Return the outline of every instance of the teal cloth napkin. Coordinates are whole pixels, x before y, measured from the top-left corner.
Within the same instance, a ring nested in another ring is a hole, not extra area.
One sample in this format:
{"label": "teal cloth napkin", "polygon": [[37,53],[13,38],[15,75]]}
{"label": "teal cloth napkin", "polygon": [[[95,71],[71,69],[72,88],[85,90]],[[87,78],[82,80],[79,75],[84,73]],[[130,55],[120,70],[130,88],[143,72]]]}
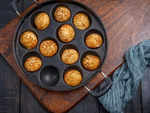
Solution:
{"label": "teal cloth napkin", "polygon": [[150,64],[150,40],[145,40],[147,41],[144,41],[135,46],[131,47],[125,54],[125,62],[118,70],[117,69],[113,75],[113,83],[111,88],[104,96],[100,97],[99,98],[100,103],[102,103],[105,108],[111,113],[124,113],[124,110],[129,101],[131,100],[136,93],[140,82],[142,79],[144,75],[144,72],[146,69]]}

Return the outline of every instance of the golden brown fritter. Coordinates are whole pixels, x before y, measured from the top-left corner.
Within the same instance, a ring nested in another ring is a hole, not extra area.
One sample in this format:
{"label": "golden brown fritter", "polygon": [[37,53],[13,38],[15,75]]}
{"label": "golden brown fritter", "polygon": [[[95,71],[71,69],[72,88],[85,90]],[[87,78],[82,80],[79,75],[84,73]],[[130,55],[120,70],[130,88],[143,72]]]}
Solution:
{"label": "golden brown fritter", "polygon": [[82,79],[82,73],[81,75],[80,71],[74,69],[70,69],[72,70],[67,71],[64,76],[64,80],[66,84],[73,87],[73,86],[77,86],[81,83]]}
{"label": "golden brown fritter", "polygon": [[27,58],[25,62],[24,61],[24,66],[27,71],[32,72],[36,71],[40,69],[42,65],[42,62],[40,58],[35,56],[30,56],[32,57]]}
{"label": "golden brown fritter", "polygon": [[90,25],[90,21],[88,17],[85,13],[79,13],[75,15],[73,19],[73,22],[76,27],[80,30],[84,30],[88,28]]}
{"label": "golden brown fritter", "polygon": [[83,58],[82,65],[83,65],[85,69],[90,70],[94,70],[98,68],[100,64],[100,58],[97,56],[89,54],[88,54]]}
{"label": "golden brown fritter", "polygon": [[91,33],[93,34],[89,34],[86,38],[85,42],[88,47],[91,48],[97,48],[101,46],[103,42],[101,35],[97,33]]}
{"label": "golden brown fritter", "polygon": [[71,16],[71,12],[70,9],[64,6],[60,6],[58,7],[57,7],[54,13],[54,17],[56,20],[56,21],[60,22],[64,22],[68,20],[69,20],[70,16]]}
{"label": "golden brown fritter", "polygon": [[58,34],[59,38],[62,42],[69,42],[73,40],[75,36],[75,32],[72,26],[68,24],[66,24],[62,25],[58,30]]}
{"label": "golden brown fritter", "polygon": [[28,49],[32,49],[35,48],[38,42],[38,39],[35,33],[31,31],[27,31],[23,33],[20,37],[20,42],[24,47]]}
{"label": "golden brown fritter", "polygon": [[77,50],[73,49],[65,49],[62,54],[61,56],[61,60],[66,64],[73,64],[77,62],[79,58],[79,54]]}
{"label": "golden brown fritter", "polygon": [[37,14],[34,19],[34,23],[36,27],[38,30],[42,30],[46,29],[49,25],[50,23],[50,19],[47,13],[43,12],[42,12],[38,14]]}
{"label": "golden brown fritter", "polygon": [[55,41],[51,40],[44,40],[40,45],[40,51],[43,56],[47,56],[48,57],[53,56],[57,53],[58,49],[57,43]]}

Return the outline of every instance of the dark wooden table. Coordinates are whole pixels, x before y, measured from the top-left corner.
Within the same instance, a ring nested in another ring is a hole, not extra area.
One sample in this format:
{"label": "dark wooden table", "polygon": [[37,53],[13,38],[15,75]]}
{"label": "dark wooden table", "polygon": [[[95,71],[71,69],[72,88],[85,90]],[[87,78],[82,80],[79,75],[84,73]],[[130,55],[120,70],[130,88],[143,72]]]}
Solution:
{"label": "dark wooden table", "polygon": [[[140,40],[149,39],[150,35],[150,12],[149,14],[150,8],[150,0],[77,0],[88,6],[94,10],[101,18],[107,31],[108,39],[112,39],[109,43],[108,53],[106,61],[103,67],[103,68],[107,68],[108,71],[110,71],[110,63],[113,65],[117,65],[122,61],[122,57],[117,57],[121,54],[116,52],[118,51],[122,51],[121,56],[123,56],[124,52],[125,51],[132,45],[138,43]],[[21,83],[18,79],[15,74],[7,64],[2,57],[0,60],[0,113],[47,113],[32,96],[25,86],[21,84]],[[143,96],[143,104],[147,104],[144,106],[140,104],[141,100],[141,89],[139,89],[139,93],[137,97],[135,97],[133,101],[132,100],[126,109],[126,113],[142,113],[142,108],[143,108],[143,112],[147,113],[150,111],[147,106],[148,102],[144,100],[148,100],[148,94],[150,94],[150,92],[146,92],[146,98]],[[15,15],[12,10],[8,1],[10,0],[4,0],[6,1],[1,1],[0,8],[1,19],[0,25],[1,27],[14,17]],[[93,99],[94,98],[88,97],[90,98],[83,100],[85,101],[80,104],[84,103],[84,104],[89,102],[89,103],[93,104],[93,106],[85,104],[85,112],[87,113],[94,113],[91,111],[87,109],[96,109],[97,108],[93,108],[97,105]],[[145,79],[143,83],[142,84],[144,88],[142,90],[144,92],[144,96],[147,89],[147,87],[144,87],[146,83],[146,86],[150,86],[147,81],[149,79]],[[79,104],[76,109],[80,109],[84,107]],[[111,54],[110,54],[112,50],[117,54]],[[146,75],[149,75],[147,71]],[[26,2],[28,5],[27,0],[26,0],[25,4]],[[116,44],[117,46],[112,46]],[[146,110],[144,108],[146,106]],[[97,113],[96,110],[95,113]],[[117,43],[116,41],[117,38]]]}

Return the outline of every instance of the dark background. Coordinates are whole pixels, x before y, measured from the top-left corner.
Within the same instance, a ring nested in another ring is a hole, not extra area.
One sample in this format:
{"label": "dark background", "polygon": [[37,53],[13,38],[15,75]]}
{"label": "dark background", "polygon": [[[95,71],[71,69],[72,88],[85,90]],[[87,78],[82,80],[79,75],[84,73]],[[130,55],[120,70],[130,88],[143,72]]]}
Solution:
{"label": "dark background", "polygon": [[[4,58],[0,55],[0,113],[48,113],[35,99],[32,95],[28,90],[21,82],[17,77],[15,73],[7,63]],[[125,108],[126,113],[150,113],[150,106],[149,108],[150,102],[150,89],[149,91],[150,83],[150,75],[149,77],[150,69],[146,70],[145,76],[139,88],[138,94],[134,98],[128,105],[126,109]],[[91,96],[88,96],[70,111],[67,113],[107,113],[102,106],[97,100],[97,99]],[[4,27],[10,20],[16,17],[16,15],[14,11],[11,6],[11,1],[13,0],[1,0],[0,3],[0,16],[1,14],[0,21],[0,28]],[[30,0],[24,0],[27,1],[21,0],[17,0],[18,2],[18,6],[20,10],[21,11],[30,4]]]}

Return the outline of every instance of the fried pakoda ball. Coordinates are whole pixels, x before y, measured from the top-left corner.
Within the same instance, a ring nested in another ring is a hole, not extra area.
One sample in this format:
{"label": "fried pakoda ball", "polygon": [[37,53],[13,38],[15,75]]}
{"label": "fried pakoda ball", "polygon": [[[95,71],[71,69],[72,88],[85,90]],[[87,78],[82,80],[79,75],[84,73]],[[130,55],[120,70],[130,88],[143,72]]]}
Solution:
{"label": "fried pakoda ball", "polygon": [[65,24],[61,26],[58,30],[58,35],[59,39],[63,42],[71,42],[75,37],[75,32],[72,26],[68,24]]}
{"label": "fried pakoda ball", "polygon": [[99,67],[100,63],[100,58],[98,56],[90,54],[88,54],[83,58],[82,63],[83,67],[88,70],[92,70],[91,71],[95,70]]}
{"label": "fried pakoda ball", "polygon": [[73,64],[77,62],[79,58],[79,54],[77,50],[73,49],[65,49],[62,54],[61,56],[61,60],[66,64]]}
{"label": "fried pakoda ball", "polygon": [[73,19],[73,22],[77,29],[78,28],[80,30],[84,30],[88,28],[90,25],[90,21],[88,16],[84,13],[79,13],[75,15]]}
{"label": "fried pakoda ball", "polygon": [[69,70],[65,73],[64,78],[65,83],[68,85],[74,87],[72,86],[77,86],[81,83],[82,79],[82,73],[81,75],[80,71],[74,69],[70,69],[72,70]]}
{"label": "fried pakoda ball", "polygon": [[34,32],[30,31],[27,31],[23,33],[20,37],[20,43],[27,49],[31,49],[35,48],[38,42],[38,40],[37,36]]}
{"label": "fried pakoda ball", "polygon": [[34,19],[34,23],[37,29],[40,30],[44,30],[48,27],[50,23],[50,19],[47,13],[43,12],[42,12],[38,14],[37,14]]}
{"label": "fried pakoda ball", "polygon": [[32,72],[36,71],[40,69],[42,65],[42,60],[38,57],[34,56],[30,56],[32,57],[27,58],[25,62],[24,61],[24,66],[27,71]]}
{"label": "fried pakoda ball", "polygon": [[64,22],[70,19],[71,15],[71,13],[70,9],[64,6],[61,6],[57,7],[54,13],[54,17],[56,21],[60,22]]}
{"label": "fried pakoda ball", "polygon": [[53,56],[57,53],[58,49],[57,43],[55,41],[51,40],[44,40],[40,45],[40,51],[42,55],[48,57]]}
{"label": "fried pakoda ball", "polygon": [[102,37],[100,34],[96,33],[91,33],[93,34],[89,34],[86,38],[85,42],[88,47],[91,48],[97,48],[101,46],[103,42]]}

